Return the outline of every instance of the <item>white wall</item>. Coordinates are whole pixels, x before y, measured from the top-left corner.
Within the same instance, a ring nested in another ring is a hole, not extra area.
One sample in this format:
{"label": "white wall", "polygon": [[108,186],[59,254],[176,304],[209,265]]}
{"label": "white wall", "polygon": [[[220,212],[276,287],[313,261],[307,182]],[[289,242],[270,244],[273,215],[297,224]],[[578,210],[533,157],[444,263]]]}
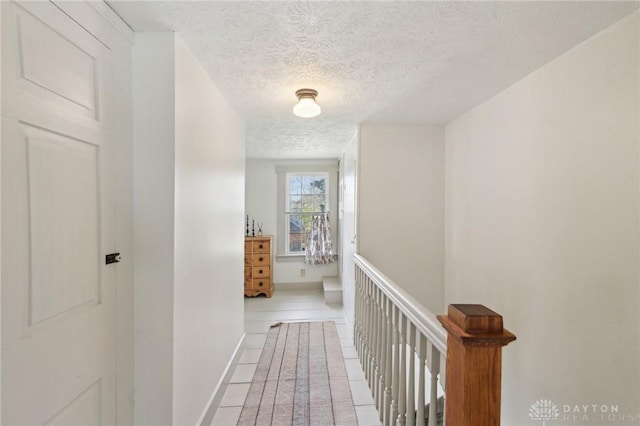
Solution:
{"label": "white wall", "polygon": [[175,222],[174,347],[174,424],[195,424],[207,403],[244,330],[243,276],[244,254],[243,230],[245,153],[243,124],[181,40],[176,37],[176,81]]}
{"label": "white wall", "polygon": [[359,253],[434,313],[442,313],[444,296],[444,129],[439,126],[420,126],[363,124],[360,128],[358,191],[358,205]]}
{"label": "white wall", "polygon": [[137,33],[134,49],[134,113],[135,131],[134,154],[135,268],[135,423],[142,425],[170,425],[173,414],[173,315],[174,239],[175,114],[174,35],[170,33]]}
{"label": "white wall", "polygon": [[171,425],[196,424],[206,411],[227,364],[243,335],[243,285],[244,139],[243,125],[184,45],[173,33],[142,33],[137,35],[135,48],[136,182],[136,424]]}
{"label": "white wall", "polygon": [[[503,425],[529,424],[529,407],[539,399],[551,399],[562,412],[558,424],[603,424],[595,421],[565,421],[563,404],[618,404],[620,413],[640,413],[640,399],[639,208],[639,77],[638,12],[575,48],[446,126],[447,219],[446,230],[446,303],[482,303],[502,314],[506,325],[519,339],[503,350]],[[604,424],[625,424],[622,420]]]}
{"label": "white wall", "polygon": [[[246,159],[246,214],[250,216],[250,220],[255,219],[256,223],[263,223],[263,234],[274,236],[274,258],[277,245],[278,217],[278,180],[276,170],[276,166],[324,166],[337,167],[337,160],[276,160]],[[338,272],[337,262],[327,265],[310,265],[304,264],[304,257],[284,258],[280,257],[275,260],[274,264],[273,279],[277,290],[278,284],[301,283],[320,283],[323,276],[336,276]],[[330,185],[333,190],[330,193],[330,209],[333,215],[337,218],[337,187],[336,176],[332,174]],[[300,269],[305,269],[306,277],[300,277]],[[337,236],[333,249],[338,250]],[[334,218],[332,225],[335,228],[337,222]]]}

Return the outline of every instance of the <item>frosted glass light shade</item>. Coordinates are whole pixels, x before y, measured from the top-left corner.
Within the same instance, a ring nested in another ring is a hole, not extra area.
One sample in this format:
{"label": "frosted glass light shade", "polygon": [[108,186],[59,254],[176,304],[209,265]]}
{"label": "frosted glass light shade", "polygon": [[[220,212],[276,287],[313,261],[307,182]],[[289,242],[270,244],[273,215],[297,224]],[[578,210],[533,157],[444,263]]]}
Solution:
{"label": "frosted glass light shade", "polygon": [[302,97],[297,104],[293,107],[293,111],[294,115],[304,118],[309,118],[317,116],[321,113],[321,109],[314,99],[309,97]]}

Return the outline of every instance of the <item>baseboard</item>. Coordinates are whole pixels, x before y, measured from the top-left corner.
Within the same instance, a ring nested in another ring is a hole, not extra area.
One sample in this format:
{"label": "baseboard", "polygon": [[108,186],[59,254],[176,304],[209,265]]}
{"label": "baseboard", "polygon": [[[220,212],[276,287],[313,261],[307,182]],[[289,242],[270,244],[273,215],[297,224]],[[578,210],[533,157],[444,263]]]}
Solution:
{"label": "baseboard", "polygon": [[323,290],[323,283],[320,281],[317,282],[300,282],[278,283],[274,283],[274,290],[286,291],[305,290]]}
{"label": "baseboard", "polygon": [[243,333],[242,337],[237,345],[231,358],[225,368],[224,372],[206,406],[196,425],[207,426],[211,424],[229,383],[234,370],[235,365],[237,365],[240,357],[244,348],[244,344],[246,333]]}

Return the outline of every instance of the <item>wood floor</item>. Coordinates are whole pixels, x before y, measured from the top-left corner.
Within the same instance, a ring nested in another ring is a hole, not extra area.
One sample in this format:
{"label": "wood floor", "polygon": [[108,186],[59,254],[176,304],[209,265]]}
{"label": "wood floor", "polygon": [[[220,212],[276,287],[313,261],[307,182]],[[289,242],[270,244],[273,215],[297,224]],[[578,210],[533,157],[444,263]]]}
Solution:
{"label": "wood floor", "polygon": [[244,351],[235,370],[228,388],[216,413],[212,426],[231,426],[236,425],[260,356],[270,324],[280,321],[317,321],[331,320],[335,322],[340,339],[351,390],[359,425],[364,426],[378,426],[380,422],[355,350],[350,332],[345,323],[342,309],[325,305],[322,290],[303,290],[301,291],[275,291],[272,298],[245,298],[245,330],[247,334]]}

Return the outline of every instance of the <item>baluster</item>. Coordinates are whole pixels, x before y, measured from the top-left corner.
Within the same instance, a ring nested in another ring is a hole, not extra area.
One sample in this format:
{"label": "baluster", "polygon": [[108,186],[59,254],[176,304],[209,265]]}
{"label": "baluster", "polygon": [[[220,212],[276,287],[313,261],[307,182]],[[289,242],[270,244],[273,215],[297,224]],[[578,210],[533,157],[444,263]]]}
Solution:
{"label": "baluster", "polygon": [[373,292],[374,286],[375,286],[372,280],[368,280],[368,313],[367,317],[368,331],[368,354],[367,365],[365,370],[367,377],[370,389],[372,388],[373,379],[372,370],[373,360],[374,340],[375,336],[374,321],[373,319],[374,315]]}
{"label": "baluster", "polygon": [[364,366],[366,361],[367,347],[367,294],[368,278],[363,274],[362,283],[362,308],[361,317],[362,337],[362,341],[363,361],[362,365]]}
{"label": "baluster", "polygon": [[380,421],[384,423],[384,397],[386,390],[386,369],[387,347],[387,307],[388,297],[381,291],[380,309],[381,311],[380,322],[381,335],[380,350],[380,376],[378,386],[379,391],[375,400],[379,415]]}
{"label": "baluster", "polygon": [[392,417],[392,397],[393,375],[393,334],[394,336],[393,326],[394,306],[391,300],[388,299],[386,309],[386,322],[387,320],[386,329],[387,329],[385,365],[385,393],[384,398],[385,402],[384,419],[383,425],[390,426]]}
{"label": "baluster", "polygon": [[377,291],[377,311],[378,315],[377,319],[378,337],[376,349],[376,378],[375,382],[376,390],[374,397],[377,407],[384,389],[381,386],[381,381],[384,365],[383,361],[384,345],[383,341],[384,337],[384,314],[383,310],[384,294],[378,286]]}
{"label": "baluster", "polygon": [[360,343],[363,354],[366,350],[365,346],[364,348],[366,333],[365,324],[366,302],[366,277],[365,273],[361,270],[360,289],[361,300],[360,303],[360,337],[361,341]]}
{"label": "baluster", "polygon": [[354,331],[353,329],[354,346],[359,355],[360,354],[359,343],[359,311],[361,296],[360,298],[359,281],[359,268],[356,264],[354,276],[354,291],[355,295],[354,312]]}
{"label": "baluster", "polygon": [[366,374],[368,364],[369,350],[369,326],[368,322],[369,304],[368,287],[369,289],[369,281],[368,277],[365,277],[363,292],[363,356],[363,360],[362,364],[363,370]]}
{"label": "baluster", "polygon": [[354,339],[353,343],[355,348],[357,349],[357,333],[358,313],[359,295],[358,293],[357,266],[354,275],[354,316],[353,327],[354,325],[353,334],[353,339]]}
{"label": "baluster", "polygon": [[356,347],[361,363],[363,359],[362,357],[363,353],[362,340],[362,310],[363,296],[362,289],[361,270],[358,268],[356,271],[356,301],[357,299],[356,308],[356,330],[357,336],[356,343]]}
{"label": "baluster", "polygon": [[399,382],[398,403],[398,415],[396,425],[399,426],[404,426],[406,422],[406,378],[406,358],[407,354],[406,347],[407,323],[407,319],[404,314],[400,313],[399,322],[399,328],[400,332],[399,336],[400,356]]}
{"label": "baluster", "polygon": [[372,318],[373,334],[372,339],[373,343],[372,350],[372,363],[370,372],[371,378],[371,391],[374,398],[377,392],[377,385],[379,372],[378,367],[379,358],[378,357],[379,335],[379,322],[378,299],[379,288],[375,284],[372,290]]}
{"label": "baluster", "polygon": [[398,322],[400,314],[399,309],[393,304],[393,313],[392,317],[393,327],[393,351],[392,374],[392,395],[391,418],[391,423],[395,425],[398,414],[399,377],[400,376],[399,359],[400,354],[399,333],[399,326]]}
{"label": "baluster", "polygon": [[[364,281],[361,275],[359,283],[359,321],[358,325],[359,331],[359,354],[362,363],[363,358],[362,358],[365,350],[364,347],[364,305],[365,301],[364,290]],[[360,274],[363,274],[361,270]]]}
{"label": "baluster", "polygon": [[358,309],[358,318],[357,322],[358,336],[357,346],[360,357],[362,353],[362,322],[363,296],[362,271],[358,268],[357,275],[357,287],[358,301],[357,305]]}
{"label": "baluster", "polygon": [[373,379],[375,341],[376,337],[375,322],[374,318],[375,312],[375,305],[374,296],[376,285],[371,279],[369,289],[369,315],[368,319],[369,325],[369,363],[367,366],[367,372],[369,383],[369,389],[373,389],[373,385],[374,377]]}
{"label": "baluster", "polygon": [[408,346],[409,359],[408,388],[406,411],[407,415],[406,422],[407,426],[415,426],[415,359],[416,353],[415,349],[416,345],[416,329],[413,323],[409,322],[408,332],[409,330],[409,348]]}
{"label": "baluster", "polygon": [[362,289],[362,318],[361,322],[362,326],[362,349],[361,362],[363,369],[366,364],[367,354],[368,349],[367,344],[368,329],[367,324],[367,280],[366,276],[363,276]]}
{"label": "baluster", "polygon": [[418,394],[416,420],[416,426],[425,426],[425,414],[424,410],[426,402],[425,397],[425,377],[426,373],[425,369],[426,357],[426,337],[419,332],[418,335],[418,355],[419,359],[418,388]]}
{"label": "baluster", "polygon": [[365,331],[364,335],[365,357],[363,365],[363,370],[365,373],[365,377],[367,372],[370,358],[370,316],[370,296],[369,292],[370,288],[370,281],[367,276],[365,280],[364,297],[365,302],[364,305],[364,310],[363,323]]}
{"label": "baluster", "polygon": [[437,426],[437,401],[438,397],[437,393],[438,377],[440,370],[440,353],[438,349],[429,342],[429,348],[428,367],[431,375],[430,386],[429,420],[429,426]]}

